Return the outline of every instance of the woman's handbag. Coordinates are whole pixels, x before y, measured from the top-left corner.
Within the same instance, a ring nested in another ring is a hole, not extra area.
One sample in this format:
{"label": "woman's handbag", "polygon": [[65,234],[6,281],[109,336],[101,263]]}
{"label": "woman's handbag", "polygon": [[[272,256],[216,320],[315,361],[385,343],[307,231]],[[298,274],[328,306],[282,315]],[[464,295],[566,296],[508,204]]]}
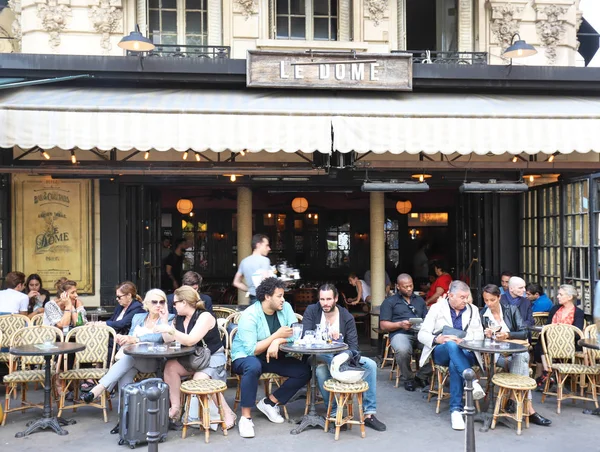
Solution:
{"label": "woman's handbag", "polygon": [[197,344],[194,353],[190,354],[190,355],[178,358],[179,363],[188,371],[196,372],[209,367],[211,357],[211,353],[209,349],[205,343],[202,339],[201,344]]}

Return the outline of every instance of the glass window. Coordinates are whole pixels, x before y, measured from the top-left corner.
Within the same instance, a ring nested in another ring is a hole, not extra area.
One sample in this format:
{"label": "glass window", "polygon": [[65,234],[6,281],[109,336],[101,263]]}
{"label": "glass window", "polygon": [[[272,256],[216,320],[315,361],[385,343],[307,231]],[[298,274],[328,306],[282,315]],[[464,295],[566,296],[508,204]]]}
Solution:
{"label": "glass window", "polygon": [[189,45],[207,45],[208,34],[207,13],[207,0],[150,0],[148,14],[149,36],[152,41],[156,44]]}
{"label": "glass window", "polygon": [[337,0],[277,0],[275,7],[275,35],[276,39],[300,40],[320,40],[333,41],[337,40],[338,12]]}
{"label": "glass window", "polygon": [[327,229],[327,267],[332,268],[350,267],[350,223],[347,222],[339,226],[333,226]]}

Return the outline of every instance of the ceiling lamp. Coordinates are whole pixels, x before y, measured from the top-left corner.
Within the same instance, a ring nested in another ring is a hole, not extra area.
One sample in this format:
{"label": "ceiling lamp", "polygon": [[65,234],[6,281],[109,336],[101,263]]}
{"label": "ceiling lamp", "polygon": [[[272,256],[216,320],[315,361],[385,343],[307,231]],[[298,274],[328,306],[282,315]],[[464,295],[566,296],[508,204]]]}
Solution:
{"label": "ceiling lamp", "polygon": [[404,182],[400,183],[374,182],[364,182],[361,188],[361,191],[366,192],[425,192],[429,191],[429,185],[424,182]]}
{"label": "ceiling lamp", "polygon": [[413,174],[410,176],[414,179],[416,179],[420,182],[424,182],[427,179],[431,178],[432,176],[431,174],[419,173],[417,174]]}
{"label": "ceiling lamp", "polygon": [[403,201],[398,201],[396,204],[396,210],[401,214],[407,214],[411,211],[412,207],[412,205],[411,201],[407,200]]}
{"label": "ceiling lamp", "polygon": [[492,179],[487,183],[477,182],[463,183],[458,190],[462,193],[503,193],[510,194],[527,192],[528,188],[527,184],[523,182],[495,182],[497,181]]}
{"label": "ceiling lamp", "polygon": [[[531,45],[522,40],[519,34],[515,33],[511,39],[511,45],[503,53],[503,57],[512,59],[531,56],[537,54],[537,50]],[[519,38],[517,41],[513,40],[517,37]]]}
{"label": "ceiling lamp", "polygon": [[291,205],[294,212],[299,213],[304,213],[308,208],[308,202],[306,198],[300,197],[298,197],[293,199]]}
{"label": "ceiling lamp", "polygon": [[142,35],[139,28],[139,25],[136,25],[136,29],[127,36],[122,38],[118,44],[119,47],[123,49],[128,51],[139,52],[148,52],[154,50],[155,46],[150,39],[147,38]]}
{"label": "ceiling lamp", "polygon": [[542,176],[538,174],[530,174],[528,175],[524,175],[523,177],[531,183],[533,183],[534,182],[536,178],[540,178]]}
{"label": "ceiling lamp", "polygon": [[183,214],[184,215],[189,214],[193,209],[193,204],[191,200],[187,199],[180,199],[177,203],[176,207],[179,213]]}

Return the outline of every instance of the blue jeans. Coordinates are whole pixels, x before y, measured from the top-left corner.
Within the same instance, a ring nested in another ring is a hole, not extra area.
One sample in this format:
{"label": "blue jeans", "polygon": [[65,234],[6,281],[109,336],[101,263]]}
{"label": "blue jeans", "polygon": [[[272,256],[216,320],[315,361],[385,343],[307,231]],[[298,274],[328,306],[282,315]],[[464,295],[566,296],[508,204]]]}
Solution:
{"label": "blue jeans", "polygon": [[449,367],[450,389],[450,412],[463,410],[463,400],[464,382],[462,376],[463,372],[474,364],[476,359],[473,353],[469,351],[461,349],[455,342],[449,342],[436,346],[433,351],[433,359],[436,364]]}
{"label": "blue jeans", "polygon": [[280,405],[286,404],[291,397],[301,388],[307,384],[311,377],[311,371],[309,366],[305,363],[295,358],[283,357],[276,359],[271,358],[269,363],[255,356],[250,356],[243,358],[238,358],[232,362],[232,372],[241,375],[241,407],[246,408],[255,407],[259,378],[262,373],[276,373],[284,377],[288,377],[281,387],[277,388],[273,393]]}
{"label": "blue jeans", "polygon": [[[364,415],[371,415],[376,413],[376,393],[377,371],[377,365],[372,359],[365,357],[361,357],[360,363],[364,366],[366,371],[363,380],[368,383],[369,388],[364,395],[363,400]],[[321,355],[317,355],[317,361],[319,364],[316,370],[316,374],[318,386],[327,408],[329,399],[329,392],[324,390],[323,385],[326,380],[332,378],[329,369],[330,363],[334,355],[330,354],[325,354]],[[332,413],[336,412],[337,406],[332,406]]]}

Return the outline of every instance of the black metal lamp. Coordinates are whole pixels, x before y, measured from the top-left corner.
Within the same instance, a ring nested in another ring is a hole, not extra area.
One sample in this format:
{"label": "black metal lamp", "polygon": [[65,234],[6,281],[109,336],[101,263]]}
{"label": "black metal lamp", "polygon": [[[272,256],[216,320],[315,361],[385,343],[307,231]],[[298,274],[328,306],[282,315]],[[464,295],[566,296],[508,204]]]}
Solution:
{"label": "black metal lamp", "polygon": [[147,38],[142,35],[139,28],[139,25],[136,24],[136,29],[127,36],[123,37],[118,44],[119,47],[125,50],[135,52],[148,52],[154,50],[155,46],[150,39]]}
{"label": "black metal lamp", "polygon": [[[503,57],[512,59],[531,56],[537,53],[535,47],[522,40],[519,34],[515,33],[511,39],[511,45],[503,53]],[[517,36],[518,40],[514,41]]]}

